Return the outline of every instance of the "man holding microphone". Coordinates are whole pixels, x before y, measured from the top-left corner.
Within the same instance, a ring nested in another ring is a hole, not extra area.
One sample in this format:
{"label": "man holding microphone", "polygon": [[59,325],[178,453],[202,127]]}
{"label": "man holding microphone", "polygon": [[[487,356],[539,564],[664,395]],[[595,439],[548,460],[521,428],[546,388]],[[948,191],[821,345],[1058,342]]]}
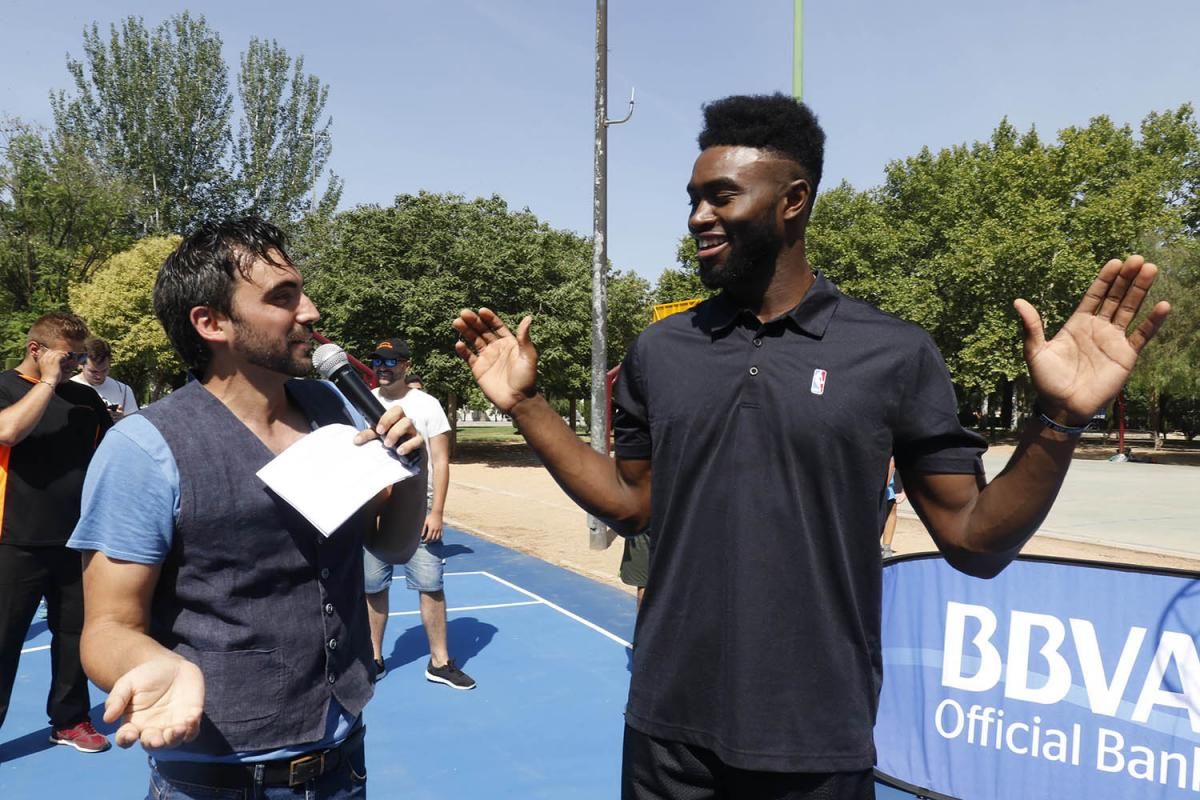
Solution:
{"label": "man holding microphone", "polygon": [[[254,217],[238,221],[200,225],[165,262],[154,287],[155,313],[196,379],[121,424],[98,453],[84,490],[83,513],[69,545],[83,552],[87,611],[82,647],[84,665],[93,681],[110,691],[104,718],[123,721],[115,736],[123,748],[139,741],[152,752],[150,796],[189,796],[194,787],[291,797],[296,790],[334,799],[366,796],[362,709],[373,693],[373,669],[363,594],[361,548],[365,545],[387,561],[403,562],[415,548],[424,512],[424,486],[416,479],[395,484],[387,499],[367,504],[327,537],[267,488],[255,473],[285,449],[322,424],[345,423],[363,427],[361,418],[329,383],[300,380],[312,370],[311,327],[319,318],[277,228]],[[377,436],[404,455],[423,445],[398,407],[354,438],[359,445]],[[129,487],[136,487],[139,502],[127,503]]]}

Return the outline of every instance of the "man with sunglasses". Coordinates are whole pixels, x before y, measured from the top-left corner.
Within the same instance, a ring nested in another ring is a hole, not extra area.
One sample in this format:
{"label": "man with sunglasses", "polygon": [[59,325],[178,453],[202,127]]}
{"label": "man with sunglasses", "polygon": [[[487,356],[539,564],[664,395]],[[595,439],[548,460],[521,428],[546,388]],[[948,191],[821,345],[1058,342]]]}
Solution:
{"label": "man with sunglasses", "polygon": [[[380,384],[374,393],[386,408],[400,405],[426,443],[428,480],[427,513],[417,550],[405,566],[406,586],[419,592],[419,609],[430,647],[430,657],[425,674],[427,680],[461,690],[473,689],[476,684],[449,656],[447,640],[447,611],[444,589],[444,560],[442,556],[443,512],[449,481],[449,422],[440,404],[430,395],[406,384],[406,375],[411,366],[411,351],[403,338],[390,338],[380,342],[372,353],[370,362]],[[389,589],[394,568],[364,549],[364,569],[370,629],[378,678],[387,671],[381,648],[389,610]]]}
{"label": "man with sunglasses", "polygon": [[51,683],[46,707],[52,729],[50,741],[90,753],[109,750],[109,740],[95,730],[89,718],[90,700],[87,680],[80,662],[80,639],[83,622],[83,601],[80,557],[64,546],[79,516],[84,475],[98,442],[113,423],[97,393],[68,379],[85,357],[84,344],[88,329],[80,318],[62,311],[41,316],[29,330],[23,358],[16,368],[0,372],[0,726],[6,717],[24,638],[42,597],[46,598],[51,635]]}

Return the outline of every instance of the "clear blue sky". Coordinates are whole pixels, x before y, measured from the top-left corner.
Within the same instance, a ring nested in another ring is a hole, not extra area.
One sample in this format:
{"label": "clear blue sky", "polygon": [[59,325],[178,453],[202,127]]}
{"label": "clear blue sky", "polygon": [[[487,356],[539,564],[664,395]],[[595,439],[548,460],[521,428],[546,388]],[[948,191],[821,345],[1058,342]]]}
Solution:
{"label": "clear blue sky", "polygon": [[[106,25],[134,13],[151,25],[186,7],[220,31],[232,72],[250,37],[274,38],[328,84],[335,145],[330,167],[346,180],[344,204],[389,203],[396,194],[424,189],[470,196],[500,194],[515,208],[528,207],[549,224],[587,234],[591,232],[594,48],[593,0],[416,0],[265,3],[246,0],[181,3],[166,0],[8,0],[0,17],[0,113],[49,124],[48,91],[69,86],[65,55],[81,56],[81,29],[94,20]],[[1045,137],[1102,113],[1135,127],[1148,112],[1200,101],[1200,3],[1193,0],[1012,0],[1002,3],[973,0],[809,0],[806,4],[805,98],[817,112],[828,135],[825,187],[846,179],[860,189],[879,184],[885,163],[918,151],[986,138],[1004,115],[1022,130],[1034,124]],[[792,4],[789,0],[609,0],[610,116],[622,116],[631,86],[636,86],[638,105],[631,123],[610,129],[609,255],[617,269],[634,269],[652,280],[673,261],[678,239],[685,231],[687,181],[703,102],[733,93],[791,91]]]}

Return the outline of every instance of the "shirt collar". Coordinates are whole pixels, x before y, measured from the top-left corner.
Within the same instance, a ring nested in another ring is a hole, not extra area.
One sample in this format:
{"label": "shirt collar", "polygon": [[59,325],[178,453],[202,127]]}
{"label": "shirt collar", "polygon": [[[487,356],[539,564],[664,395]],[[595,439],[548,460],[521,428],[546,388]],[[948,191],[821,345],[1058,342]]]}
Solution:
{"label": "shirt collar", "polygon": [[[814,338],[822,338],[841,298],[841,292],[821,272],[815,272],[814,281],[799,304],[772,322],[787,318],[801,331]],[[708,311],[710,328],[714,334],[725,332],[734,325],[743,311],[724,291],[712,298]]]}

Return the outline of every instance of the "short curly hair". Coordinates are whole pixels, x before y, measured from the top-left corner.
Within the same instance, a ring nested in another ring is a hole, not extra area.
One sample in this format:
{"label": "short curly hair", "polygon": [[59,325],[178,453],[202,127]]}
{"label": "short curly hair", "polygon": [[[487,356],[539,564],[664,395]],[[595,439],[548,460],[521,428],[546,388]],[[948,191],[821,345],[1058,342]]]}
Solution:
{"label": "short curly hair", "polygon": [[770,95],[735,95],[703,105],[704,127],[697,138],[701,151],[716,146],[741,146],[769,150],[799,164],[811,182],[811,192],[815,194],[822,175],[825,135],[815,115],[807,105],[791,97],[778,93]]}

